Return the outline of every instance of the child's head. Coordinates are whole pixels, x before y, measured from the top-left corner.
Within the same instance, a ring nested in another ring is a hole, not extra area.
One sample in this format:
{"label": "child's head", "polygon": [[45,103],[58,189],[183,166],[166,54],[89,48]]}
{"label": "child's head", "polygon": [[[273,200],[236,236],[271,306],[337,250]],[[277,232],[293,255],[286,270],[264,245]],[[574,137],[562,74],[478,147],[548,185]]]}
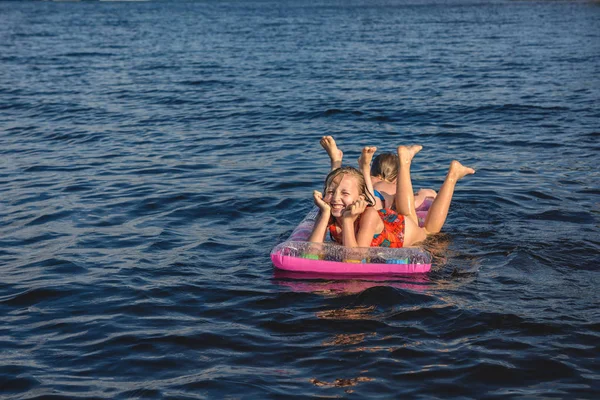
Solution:
{"label": "child's head", "polygon": [[324,201],[332,206],[332,216],[340,216],[344,209],[354,203],[362,196],[369,205],[374,205],[374,198],[372,194],[368,192],[364,178],[361,172],[352,167],[341,167],[330,172],[325,181],[324,197]]}
{"label": "child's head", "polygon": [[397,178],[398,170],[398,155],[391,153],[381,153],[375,157],[372,164],[371,175],[374,176],[379,177],[384,180],[389,182],[393,182]]}

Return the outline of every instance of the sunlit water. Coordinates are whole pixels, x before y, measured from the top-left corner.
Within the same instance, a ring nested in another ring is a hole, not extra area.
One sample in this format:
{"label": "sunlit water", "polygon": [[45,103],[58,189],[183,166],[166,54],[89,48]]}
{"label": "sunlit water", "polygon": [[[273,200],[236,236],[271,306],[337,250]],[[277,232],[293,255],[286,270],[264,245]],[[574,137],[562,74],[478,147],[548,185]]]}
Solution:
{"label": "sunlit water", "polygon": [[[50,395],[67,398],[269,398],[336,397],[391,398],[597,397],[600,390],[599,236],[600,192],[600,5],[596,2],[350,1],[235,1],[78,3],[0,2],[0,394],[16,398],[39,398]],[[275,272],[268,252],[287,237],[311,207],[311,191],[320,188],[330,165],[317,140],[323,135],[334,135],[352,166],[364,144],[391,151],[399,144],[420,143],[425,147],[413,164],[414,187],[439,188],[451,159],[458,159],[478,172],[459,183],[444,232],[428,244],[436,259],[431,274],[377,279],[333,279]]]}

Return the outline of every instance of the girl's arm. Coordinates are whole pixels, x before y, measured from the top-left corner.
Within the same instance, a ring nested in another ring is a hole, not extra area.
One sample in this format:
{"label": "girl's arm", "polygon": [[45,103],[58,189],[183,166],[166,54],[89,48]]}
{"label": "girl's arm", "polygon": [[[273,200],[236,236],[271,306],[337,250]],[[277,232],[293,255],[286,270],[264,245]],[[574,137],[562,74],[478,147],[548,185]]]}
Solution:
{"label": "girl's arm", "polygon": [[[369,194],[374,194],[374,190],[372,182],[371,175],[370,171],[371,171],[370,165],[364,170],[361,169],[364,177],[367,190]],[[377,201],[381,202],[381,200],[376,197],[374,199],[376,203]]]}
{"label": "girl's arm", "polygon": [[371,162],[373,155],[378,147],[365,147],[362,151],[361,155],[358,160],[359,168],[364,178],[367,190],[369,196],[374,196],[373,200],[375,208],[378,209],[384,208],[382,206],[381,200],[374,195],[374,189],[371,176]]}
{"label": "girl's arm", "polygon": [[308,239],[309,242],[320,243],[324,242],[327,231],[327,229],[331,214],[331,210],[330,206],[323,201],[322,197],[322,193],[314,190],[313,195],[315,204],[319,207],[320,211],[315,224],[312,232]]}
{"label": "girl's arm", "polygon": [[[342,218],[342,242],[345,247],[369,247],[376,232],[380,232],[383,228],[383,223],[377,212],[373,207],[367,207],[366,200],[360,199],[350,207],[344,214]],[[361,217],[357,234],[355,234],[354,224],[359,215]]]}

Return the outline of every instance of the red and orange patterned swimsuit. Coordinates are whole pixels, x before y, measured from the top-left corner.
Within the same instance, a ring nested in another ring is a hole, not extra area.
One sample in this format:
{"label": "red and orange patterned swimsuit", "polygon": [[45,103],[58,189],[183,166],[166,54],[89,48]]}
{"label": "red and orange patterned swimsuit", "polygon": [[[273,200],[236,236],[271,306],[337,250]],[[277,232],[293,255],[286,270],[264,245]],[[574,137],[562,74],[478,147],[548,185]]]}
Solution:
{"label": "red and orange patterned swimsuit", "polygon": [[[381,233],[375,234],[370,245],[372,247],[384,247],[399,248],[403,247],[404,240],[405,222],[404,217],[389,209],[381,209],[377,211],[384,224],[384,227]],[[329,230],[332,240],[338,243],[342,244],[342,235],[341,230],[338,229],[335,223],[329,224]]]}

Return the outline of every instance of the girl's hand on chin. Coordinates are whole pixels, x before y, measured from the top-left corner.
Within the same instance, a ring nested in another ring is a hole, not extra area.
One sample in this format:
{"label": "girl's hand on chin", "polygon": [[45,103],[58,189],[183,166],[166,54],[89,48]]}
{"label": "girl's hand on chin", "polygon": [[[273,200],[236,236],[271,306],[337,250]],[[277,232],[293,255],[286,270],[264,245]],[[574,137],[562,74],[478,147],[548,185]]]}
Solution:
{"label": "girl's hand on chin", "polygon": [[326,203],[323,199],[322,193],[318,191],[315,190],[313,193],[313,197],[315,205],[323,212],[327,212],[330,213],[331,209],[330,205]]}
{"label": "girl's hand on chin", "polygon": [[367,204],[366,200],[365,200],[361,198],[355,202],[351,205],[345,209],[342,215],[343,218],[348,218],[352,220],[356,220],[365,210],[368,204]]}

